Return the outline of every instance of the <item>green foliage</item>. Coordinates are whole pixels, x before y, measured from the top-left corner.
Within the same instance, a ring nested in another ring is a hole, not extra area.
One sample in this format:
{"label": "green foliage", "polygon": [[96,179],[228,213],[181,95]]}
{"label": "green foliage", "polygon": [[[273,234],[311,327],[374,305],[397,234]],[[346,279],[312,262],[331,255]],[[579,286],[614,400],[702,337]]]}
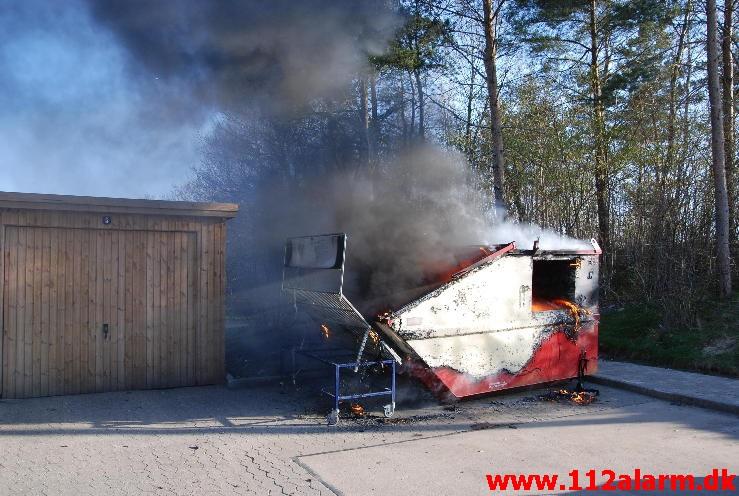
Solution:
{"label": "green foliage", "polygon": [[589,173],[590,155],[588,117],[588,109],[576,106],[563,108],[544,84],[530,77],[512,90],[508,105],[503,108],[507,156],[507,197],[511,198],[512,212],[519,220],[548,226],[568,235],[581,238],[589,238],[597,229],[594,215],[595,207],[590,197],[582,193],[592,191],[592,179]]}
{"label": "green foliage", "polygon": [[403,7],[400,13],[405,21],[392,39],[386,52],[382,55],[370,57],[370,62],[379,68],[388,67],[413,72],[417,71],[424,72],[430,69],[443,67],[443,55],[441,51],[441,47],[452,42],[450,21],[431,16],[419,7],[412,9]]}
{"label": "green foliage", "polygon": [[664,326],[665,315],[658,306],[646,304],[633,304],[603,314],[601,318],[600,333],[601,352],[610,358],[623,359],[654,365],[704,372],[721,374],[734,377],[739,375],[739,294],[738,292],[730,302],[706,304],[701,310],[697,326]]}
{"label": "green foliage", "polygon": [[[595,8],[597,46],[596,57],[603,78],[602,99],[606,105],[614,104],[617,97],[636,90],[643,84],[652,80],[661,68],[661,59],[670,41],[665,30],[679,13],[678,3],[659,0],[599,0]],[[589,66],[592,53],[590,27],[590,2],[579,1],[535,0],[515,0],[517,8],[511,9],[509,20],[518,38],[524,41],[535,58],[541,59],[545,67],[557,70],[566,70],[580,86],[580,99],[589,100]]]}

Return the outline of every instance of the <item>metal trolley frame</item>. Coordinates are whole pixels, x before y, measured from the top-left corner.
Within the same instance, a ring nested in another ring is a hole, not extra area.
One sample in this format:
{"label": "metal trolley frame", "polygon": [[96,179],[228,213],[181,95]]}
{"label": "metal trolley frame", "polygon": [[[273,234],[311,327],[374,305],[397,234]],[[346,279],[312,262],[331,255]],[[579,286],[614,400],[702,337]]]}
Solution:
{"label": "metal trolley frame", "polygon": [[[364,360],[356,360],[356,356],[350,351],[330,349],[320,350],[309,350],[293,349],[293,370],[295,365],[295,354],[299,354],[334,368],[334,384],[333,391],[322,389],[322,393],[333,398],[333,409],[328,418],[329,424],[335,424],[338,420],[340,401],[383,396],[389,396],[391,402],[383,406],[384,417],[390,417],[394,414],[396,397],[396,361],[392,359]],[[391,374],[390,386],[381,390],[350,394],[341,394],[341,369],[351,369],[355,372],[362,368],[372,367],[376,365],[389,366]]]}

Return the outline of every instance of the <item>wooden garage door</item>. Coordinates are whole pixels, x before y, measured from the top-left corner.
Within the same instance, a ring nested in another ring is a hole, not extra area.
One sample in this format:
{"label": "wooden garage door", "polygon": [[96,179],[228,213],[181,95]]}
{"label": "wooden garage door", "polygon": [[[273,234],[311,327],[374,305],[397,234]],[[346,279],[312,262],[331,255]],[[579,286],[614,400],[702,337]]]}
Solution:
{"label": "wooden garage door", "polygon": [[5,231],[3,319],[2,397],[16,398],[104,391],[178,386],[195,383],[196,290],[197,262],[195,233],[20,227],[7,226]]}

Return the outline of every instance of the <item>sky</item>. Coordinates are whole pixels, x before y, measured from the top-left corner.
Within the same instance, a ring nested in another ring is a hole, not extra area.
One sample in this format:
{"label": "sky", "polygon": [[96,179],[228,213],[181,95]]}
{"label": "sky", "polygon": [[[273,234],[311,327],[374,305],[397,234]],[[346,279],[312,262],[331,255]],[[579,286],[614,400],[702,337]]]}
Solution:
{"label": "sky", "polygon": [[3,0],[0,4],[0,191],[10,191],[120,197],[156,198],[169,196],[174,186],[186,182],[201,156],[201,144],[217,118],[217,112],[201,104],[189,105],[191,95],[173,80],[159,77],[154,70],[140,71],[130,54],[107,26],[97,21],[83,1]]}

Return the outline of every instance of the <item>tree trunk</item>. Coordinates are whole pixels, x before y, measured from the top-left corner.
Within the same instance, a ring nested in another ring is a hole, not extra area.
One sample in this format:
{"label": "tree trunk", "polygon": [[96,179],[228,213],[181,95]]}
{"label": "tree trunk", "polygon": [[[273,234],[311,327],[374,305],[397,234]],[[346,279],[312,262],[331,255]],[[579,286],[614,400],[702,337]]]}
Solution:
{"label": "tree trunk", "polygon": [[[729,222],[730,241],[737,231],[737,221],[736,217],[737,211],[737,201],[734,180],[735,156],[734,96],[734,65],[732,47],[733,0],[725,0],[724,7],[724,18],[722,38],[722,89],[724,146],[725,154],[725,175],[729,208]],[[730,255],[734,255],[732,247],[730,243]]]}
{"label": "tree trunk", "polygon": [[492,0],[482,0],[483,4],[485,41],[484,62],[486,73],[486,82],[488,93],[490,116],[490,126],[492,145],[492,162],[494,199],[496,207],[500,209],[506,209],[506,204],[504,193],[504,154],[502,134],[496,57],[497,47],[497,37],[496,26],[497,8],[494,13]]}
{"label": "tree trunk", "polygon": [[597,0],[590,0],[590,38],[591,44],[590,53],[591,57],[590,64],[590,79],[593,119],[595,184],[598,222],[599,230],[599,242],[604,253],[608,254],[610,250],[610,217],[608,197],[608,172],[604,109],[602,98],[602,86],[598,64],[598,47],[599,43],[597,25]]}
{"label": "tree trunk", "polygon": [[418,130],[418,135],[420,140],[423,141],[425,140],[425,120],[424,97],[425,97],[422,83],[420,70],[416,69],[413,73],[415,80],[418,98],[418,105],[419,109],[418,116],[419,117],[418,121],[419,125]]}
{"label": "tree trunk", "polygon": [[402,74],[399,79],[400,83],[399,88],[400,93],[399,98],[399,114],[401,122],[401,128],[402,132],[403,144],[408,144],[408,126],[405,109],[406,105],[405,98],[405,89],[404,78]]}
{"label": "tree trunk", "polygon": [[680,70],[685,43],[689,26],[689,18],[691,10],[691,2],[688,0],[685,7],[683,22],[679,35],[677,51],[672,64],[669,85],[669,111],[667,135],[667,148],[665,162],[662,173],[660,185],[662,195],[664,196],[666,177],[674,168],[676,159],[676,150],[675,139],[677,123],[677,81],[680,74]]}
{"label": "tree trunk", "polygon": [[707,24],[707,63],[708,87],[710,110],[712,163],[715,195],[715,216],[716,246],[719,296],[724,299],[729,298],[731,294],[731,284],[729,238],[729,208],[726,179],[723,118],[722,120],[722,105],[718,71],[719,57],[717,42],[718,27],[716,9],[716,0],[707,0],[706,4]]}
{"label": "tree trunk", "polygon": [[372,152],[370,130],[370,124],[368,102],[368,96],[367,81],[366,77],[362,74],[359,79],[360,93],[360,125],[364,143],[362,143],[361,150],[362,162],[366,165],[370,164]]}
{"label": "tree trunk", "polygon": [[467,97],[466,117],[465,128],[465,135],[464,148],[466,157],[469,162],[474,165],[472,134],[472,120],[473,114],[474,92],[475,74],[474,59],[471,58],[470,83],[469,91]]}
{"label": "tree trunk", "polygon": [[369,84],[370,82],[371,123],[370,121],[370,160],[373,164],[376,160],[379,137],[378,106],[377,95],[377,71],[373,68],[370,73]]}
{"label": "tree trunk", "polygon": [[410,136],[412,140],[415,133],[416,109],[416,88],[412,78],[411,79],[411,74],[409,71],[409,84],[411,91],[411,104],[410,127]]}

